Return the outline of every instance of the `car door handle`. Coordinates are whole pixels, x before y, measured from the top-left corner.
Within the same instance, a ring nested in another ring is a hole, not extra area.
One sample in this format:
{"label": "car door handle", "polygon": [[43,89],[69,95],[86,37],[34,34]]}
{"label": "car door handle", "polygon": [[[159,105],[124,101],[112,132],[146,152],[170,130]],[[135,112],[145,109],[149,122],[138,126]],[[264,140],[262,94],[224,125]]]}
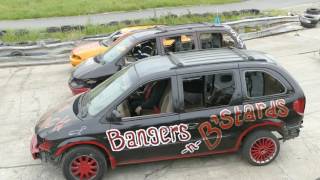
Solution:
{"label": "car door handle", "polygon": [[196,129],[197,128],[199,123],[188,123],[190,124],[186,124],[188,125],[188,129]]}

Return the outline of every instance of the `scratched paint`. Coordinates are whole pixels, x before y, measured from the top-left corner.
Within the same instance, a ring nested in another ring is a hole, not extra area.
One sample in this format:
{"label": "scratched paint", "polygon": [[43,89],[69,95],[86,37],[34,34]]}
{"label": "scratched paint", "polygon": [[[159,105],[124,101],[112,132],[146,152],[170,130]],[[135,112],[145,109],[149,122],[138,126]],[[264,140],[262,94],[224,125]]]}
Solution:
{"label": "scratched paint", "polygon": [[62,118],[57,118],[52,121],[54,124],[53,128],[52,128],[51,132],[58,132],[68,123],[72,120],[72,119],[67,115]]}
{"label": "scratched paint", "polygon": [[87,126],[81,126],[81,128],[77,130],[68,131],[70,132],[68,133],[70,137],[71,136],[80,136],[81,135],[83,131],[87,129]]}

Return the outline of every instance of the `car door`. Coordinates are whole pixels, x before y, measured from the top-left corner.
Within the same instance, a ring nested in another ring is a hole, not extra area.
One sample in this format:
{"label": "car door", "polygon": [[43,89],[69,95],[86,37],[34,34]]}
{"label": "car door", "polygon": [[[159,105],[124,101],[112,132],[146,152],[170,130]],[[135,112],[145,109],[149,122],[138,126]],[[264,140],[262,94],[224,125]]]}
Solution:
{"label": "car door", "polygon": [[[191,136],[187,131],[187,126],[183,124],[179,121],[179,115],[176,110],[176,106],[178,94],[177,89],[177,81],[176,76],[168,78],[158,79],[141,84],[146,85],[151,83],[168,80],[171,87],[171,91],[167,86],[164,94],[169,95],[167,96],[160,95],[163,97],[160,102],[161,106],[161,109],[159,113],[151,113],[134,116],[130,115],[123,115],[120,121],[111,122],[111,129],[107,131],[107,136],[113,152],[118,164],[127,164],[152,161],[167,157],[173,157],[176,153],[176,144],[182,141],[188,141]],[[125,101],[129,98],[125,98],[117,107],[118,111],[121,112],[121,107],[123,109]],[[140,87],[147,87],[139,85],[136,89],[139,91]],[[166,99],[166,97],[172,98],[171,101]],[[130,93],[131,98],[133,98],[132,93]],[[134,103],[126,103],[131,105]],[[169,106],[171,102],[172,107]]]}
{"label": "car door", "polygon": [[192,136],[190,142],[181,145],[181,154],[202,154],[226,151],[233,148],[235,144],[236,135],[239,130],[239,117],[242,107],[241,101],[242,95],[240,86],[239,69],[231,69],[229,70],[219,70],[202,73],[190,74],[186,74],[178,76],[179,86],[179,94],[180,102],[183,106],[182,108],[184,112],[180,114],[180,119],[181,123],[188,124],[188,129]]}

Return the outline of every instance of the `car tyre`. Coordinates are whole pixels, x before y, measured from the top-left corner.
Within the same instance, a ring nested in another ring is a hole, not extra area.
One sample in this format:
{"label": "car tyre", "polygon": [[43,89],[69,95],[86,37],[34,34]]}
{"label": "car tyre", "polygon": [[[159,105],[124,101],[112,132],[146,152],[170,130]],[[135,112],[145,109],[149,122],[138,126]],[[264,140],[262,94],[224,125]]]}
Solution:
{"label": "car tyre", "polygon": [[13,51],[10,53],[10,56],[24,56],[25,55],[24,52],[17,50]]}
{"label": "car tyre", "polygon": [[318,23],[318,19],[317,19],[314,17],[310,15],[302,15],[304,16],[300,16],[299,19],[302,26],[306,28],[312,28],[316,27],[317,23]]}
{"label": "car tyre", "polygon": [[307,14],[315,15],[319,15],[320,13],[320,9],[316,8],[308,8],[306,11]]}
{"label": "car tyre", "polygon": [[104,174],[107,169],[107,165],[106,160],[104,155],[101,151],[96,148],[89,146],[80,146],[74,148],[69,151],[63,156],[62,163],[62,167],[63,173],[66,179],[71,180],[78,180],[82,179],[95,180],[101,180]]}
{"label": "car tyre", "polygon": [[279,141],[275,135],[274,135],[269,131],[256,131],[246,137],[245,141],[243,145],[242,154],[245,159],[251,164],[255,166],[261,166],[266,165],[272,162],[278,155],[280,149],[280,145]]}

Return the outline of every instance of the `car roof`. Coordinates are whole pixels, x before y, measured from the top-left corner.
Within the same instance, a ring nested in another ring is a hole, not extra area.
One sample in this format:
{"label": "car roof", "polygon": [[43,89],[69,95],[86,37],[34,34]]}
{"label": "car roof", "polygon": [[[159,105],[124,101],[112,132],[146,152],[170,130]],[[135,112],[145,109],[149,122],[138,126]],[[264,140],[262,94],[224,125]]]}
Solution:
{"label": "car roof", "polygon": [[212,23],[204,22],[202,23],[197,23],[185,24],[170,26],[155,27],[158,29],[162,31],[162,32],[173,31],[189,29],[193,29],[210,28],[223,29],[230,26],[226,25],[222,25],[224,24],[216,25]]}
{"label": "car roof", "polygon": [[269,55],[262,52],[256,51],[252,51],[233,48],[216,48],[218,49],[201,50],[189,51],[185,52],[171,53],[165,56],[155,56],[151,57],[138,61],[134,65],[136,70],[139,77],[143,77],[148,76],[159,73],[168,73],[176,69],[180,69],[188,67],[204,66],[222,64],[228,64],[245,62],[260,63],[269,63],[276,64],[273,58]]}
{"label": "car roof", "polygon": [[170,53],[169,57],[173,63],[180,67],[190,66],[208,64],[218,63],[229,62],[235,62],[244,61],[247,57],[245,54],[239,51],[222,48],[223,49],[207,50],[190,52],[180,53]]}
{"label": "car roof", "polygon": [[160,32],[161,31],[155,28],[149,28],[151,29],[146,29],[142,30],[132,31],[132,32],[131,36],[137,39],[146,38],[144,37],[154,36],[155,34]]}
{"label": "car roof", "polygon": [[159,26],[160,25],[143,25],[139,26],[136,26],[126,27],[119,30],[121,33],[127,33],[131,31],[140,30],[142,30],[152,28]]}
{"label": "car roof", "polygon": [[172,62],[178,67],[194,66],[210,64],[217,64],[226,63],[239,62],[258,61],[262,61],[266,62],[270,60],[264,56],[261,52],[242,50],[234,48],[217,48],[215,49],[211,49],[191,51],[185,52],[173,53],[169,53],[169,57]]}
{"label": "car roof", "polygon": [[134,66],[139,77],[143,77],[159,73],[166,72],[167,72],[174,68],[176,65],[172,63],[172,61],[167,57],[169,56],[155,56],[147,58],[136,62]]}
{"label": "car roof", "polygon": [[225,25],[216,25],[212,23],[193,23],[191,24],[187,24],[168,26],[156,26],[153,28],[144,29],[132,31],[132,36],[138,39],[143,37],[144,38],[147,36],[154,36],[155,34],[162,35],[170,34],[175,33],[181,33],[194,30],[209,29],[220,30],[229,31],[230,27],[231,26]]}

